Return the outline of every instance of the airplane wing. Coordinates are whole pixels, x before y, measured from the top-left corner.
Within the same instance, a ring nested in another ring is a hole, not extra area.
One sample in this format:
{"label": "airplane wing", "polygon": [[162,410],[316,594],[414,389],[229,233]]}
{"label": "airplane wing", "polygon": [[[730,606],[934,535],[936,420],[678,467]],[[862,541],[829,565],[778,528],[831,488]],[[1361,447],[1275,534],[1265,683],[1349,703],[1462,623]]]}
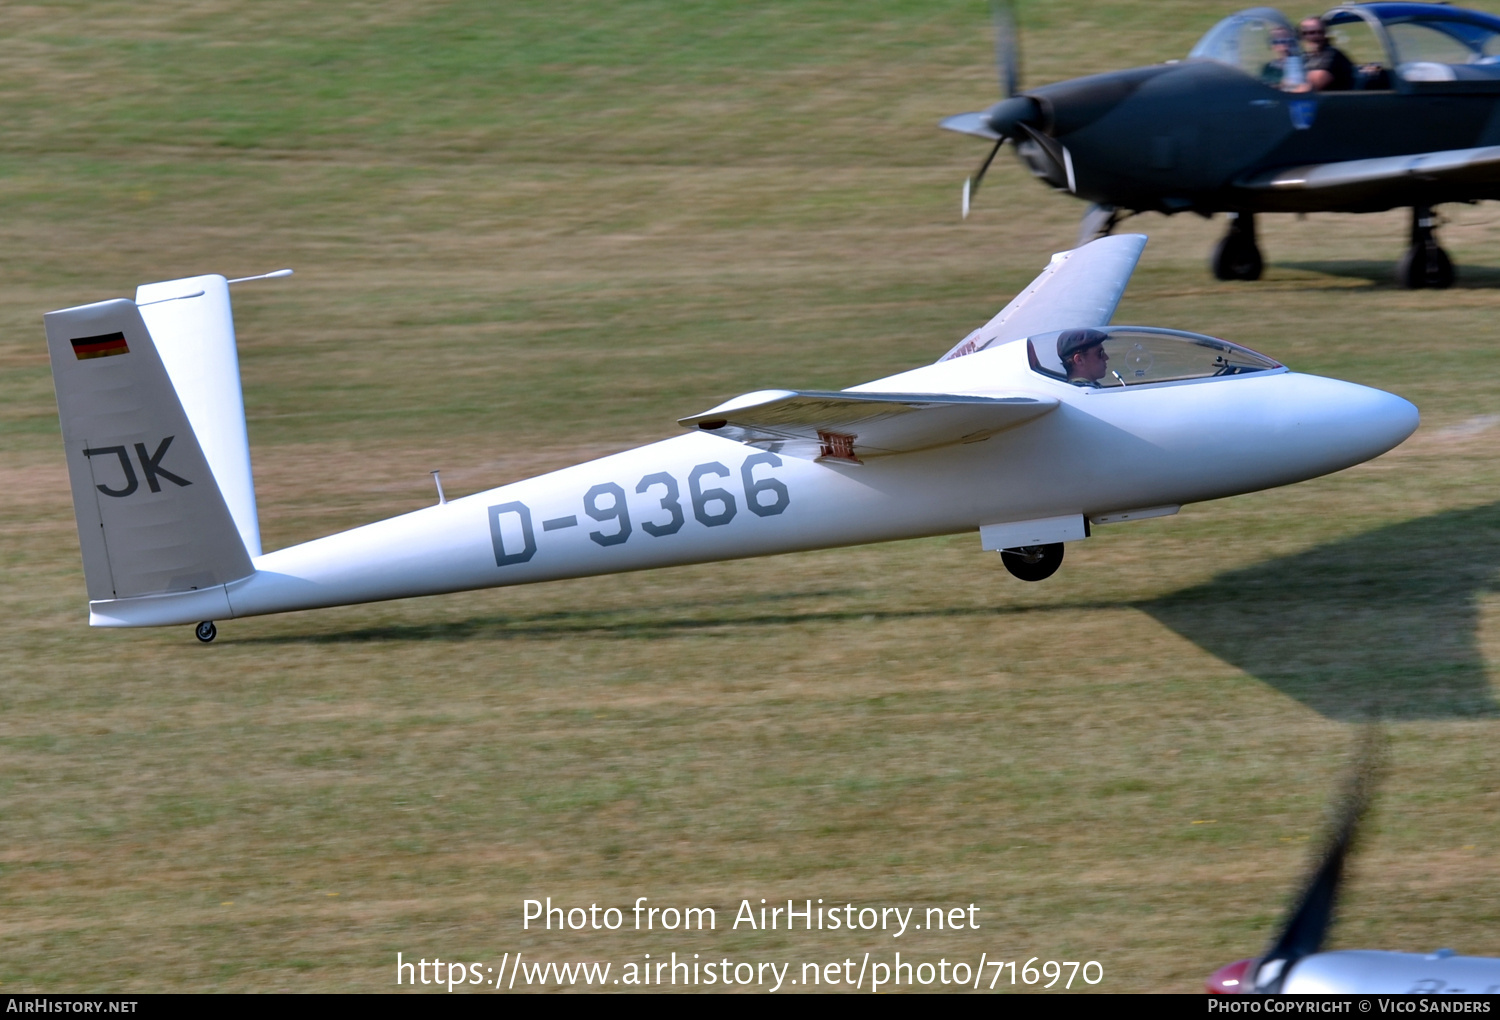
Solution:
{"label": "airplane wing", "polygon": [[859,463],[862,457],[904,453],[962,442],[974,442],[1047,413],[1057,406],[1057,399],[1035,396],[987,397],[947,394],[766,390],[744,394],[702,413],[681,419],[678,424],[707,431],[750,445],[770,445],[792,456]]}
{"label": "airplane wing", "polygon": [[1143,234],[1125,234],[1098,239],[1077,249],[1054,255],[1047,268],[993,318],[953,347],[938,361],[945,361],[1023,337],[1069,328],[1105,326],[1112,317],[1148,239]]}
{"label": "airplane wing", "polygon": [[1265,172],[1237,182],[1237,186],[1250,190],[1281,193],[1315,193],[1320,200],[1358,200],[1366,195],[1374,194],[1395,182],[1459,184],[1500,184],[1500,145],[1407,155],[1306,165]]}

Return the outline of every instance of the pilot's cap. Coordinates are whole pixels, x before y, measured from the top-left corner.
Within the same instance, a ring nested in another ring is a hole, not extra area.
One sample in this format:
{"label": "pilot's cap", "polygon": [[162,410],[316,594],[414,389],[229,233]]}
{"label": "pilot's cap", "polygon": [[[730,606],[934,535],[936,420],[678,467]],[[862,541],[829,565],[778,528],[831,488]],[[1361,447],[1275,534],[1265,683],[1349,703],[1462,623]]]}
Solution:
{"label": "pilot's cap", "polygon": [[1058,356],[1065,364],[1073,354],[1103,343],[1108,337],[1106,333],[1096,329],[1084,328],[1063,331],[1059,336],[1057,344]]}

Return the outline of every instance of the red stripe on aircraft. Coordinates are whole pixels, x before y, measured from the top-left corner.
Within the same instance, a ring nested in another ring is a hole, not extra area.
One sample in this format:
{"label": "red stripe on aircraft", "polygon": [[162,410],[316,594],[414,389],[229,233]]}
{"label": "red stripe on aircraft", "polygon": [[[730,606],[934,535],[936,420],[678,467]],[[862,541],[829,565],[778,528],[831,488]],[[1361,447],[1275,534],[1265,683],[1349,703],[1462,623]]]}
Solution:
{"label": "red stripe on aircraft", "polygon": [[70,340],[76,359],[81,360],[129,353],[128,345],[122,332],[79,338]]}

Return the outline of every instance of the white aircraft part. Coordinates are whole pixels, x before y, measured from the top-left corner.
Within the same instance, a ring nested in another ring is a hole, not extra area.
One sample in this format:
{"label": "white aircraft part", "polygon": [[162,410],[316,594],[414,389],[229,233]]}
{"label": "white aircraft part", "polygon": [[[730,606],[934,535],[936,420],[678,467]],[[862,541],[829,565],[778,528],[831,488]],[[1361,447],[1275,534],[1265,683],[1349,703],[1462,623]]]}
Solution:
{"label": "white aircraft part", "polygon": [[[1394,394],[1260,364],[1205,363],[1203,373],[1104,389],[1075,385],[1033,368],[1022,335],[1069,325],[1106,324],[1145,238],[1118,236],[1057,257],[1051,270],[1015,301],[982,350],[838,392],[777,390],[744,395],[713,410],[725,423],[251,559],[138,308],[124,299],[48,314],[48,332],[95,625],[114,627],[186,623],[978,530],[987,548],[1049,543],[1084,537],[1087,520],[1116,521],[1174,512],[1178,506],[1305,480],[1363,462],[1397,445],[1417,427],[1417,409]],[[792,454],[811,437],[831,449],[816,459]],[[901,454],[858,460],[861,440],[870,452]],[[686,425],[718,422],[697,414]]]}
{"label": "white aircraft part", "polygon": [[987,524],[980,527],[981,547],[986,551],[994,551],[1080,540],[1088,537],[1085,520],[1082,514],[1072,514],[1036,520]]}
{"label": "white aircraft part", "polygon": [[252,557],[261,554],[261,543],[231,305],[226,279],[218,274],[141,285],[136,294],[137,304],[230,512],[247,551]]}
{"label": "white aircraft part", "polygon": [[1091,515],[1089,519],[1092,524],[1109,524],[1174,515],[1180,511],[1180,505],[1169,505],[1118,511],[1102,514]]}
{"label": "white aircraft part", "polygon": [[678,420],[682,426],[706,430],[736,441],[761,445],[780,442],[787,455],[815,458],[824,454],[831,434],[844,441],[851,459],[917,451],[960,442],[975,442],[1044,414],[1058,406],[1056,398],[1036,396],[975,396],[947,393],[898,393],[765,390],[742,395],[702,413]]}
{"label": "white aircraft part", "polygon": [[[1416,409],[1401,398],[1357,385],[1277,370],[1148,386],[1087,390],[1036,374],[1019,343],[916,371],[924,385],[963,368],[968,386],[1013,394],[1023,379],[1059,402],[1056,410],[989,439],[859,464],[801,459],[698,431],[261,556],[252,576],[226,585],[234,617],[976,530],[986,523],[1086,516],[1135,507],[1178,505],[1286,484],[1357,464],[1396,445],[1417,426]],[[139,608],[154,622],[196,623],[196,606],[167,619],[170,608],[158,602]],[[136,626],[135,607],[95,604],[95,619]]]}
{"label": "white aircraft part", "polygon": [[1282,994],[1492,994],[1500,993],[1500,959],[1460,956],[1445,950],[1426,955],[1372,950],[1345,950],[1313,954],[1300,960],[1293,966],[1282,987]]}
{"label": "white aircraft part", "polygon": [[1430,61],[1414,61],[1398,64],[1396,70],[1397,76],[1409,82],[1424,83],[1441,83],[1458,81],[1454,68],[1447,64]]}
{"label": "white aircraft part", "polygon": [[45,325],[90,599],[103,600],[212,587],[247,575],[254,568],[136,304],[124,298],[48,313]]}
{"label": "white aircraft part", "polygon": [[1143,234],[1125,234],[1102,238],[1080,248],[1054,255],[1047,268],[990,321],[947,352],[938,362],[946,361],[1027,336],[1069,328],[1105,326],[1110,322],[1148,239]]}
{"label": "white aircraft part", "polygon": [[188,591],[113,600],[94,601],[90,603],[90,625],[97,627],[132,627],[153,626],[231,618],[233,613],[224,584]]}

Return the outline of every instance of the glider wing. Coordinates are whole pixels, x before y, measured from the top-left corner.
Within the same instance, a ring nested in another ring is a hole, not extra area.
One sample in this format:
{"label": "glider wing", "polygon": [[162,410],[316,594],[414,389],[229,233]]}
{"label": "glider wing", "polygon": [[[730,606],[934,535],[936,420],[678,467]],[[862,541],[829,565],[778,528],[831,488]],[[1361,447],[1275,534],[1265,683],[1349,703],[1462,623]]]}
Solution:
{"label": "glider wing", "polygon": [[1144,234],[1127,234],[1101,238],[1074,250],[1055,254],[1046,269],[992,319],[953,347],[938,361],[945,361],[1017,339],[1062,329],[1107,325],[1112,317],[1148,239]]}
{"label": "glider wing", "polygon": [[1059,401],[1043,396],[988,397],[947,394],[766,390],[745,394],[700,414],[680,419],[680,424],[753,445],[782,444],[780,450],[793,456],[858,462],[864,457],[905,453],[957,443],[978,441],[1052,411]]}

